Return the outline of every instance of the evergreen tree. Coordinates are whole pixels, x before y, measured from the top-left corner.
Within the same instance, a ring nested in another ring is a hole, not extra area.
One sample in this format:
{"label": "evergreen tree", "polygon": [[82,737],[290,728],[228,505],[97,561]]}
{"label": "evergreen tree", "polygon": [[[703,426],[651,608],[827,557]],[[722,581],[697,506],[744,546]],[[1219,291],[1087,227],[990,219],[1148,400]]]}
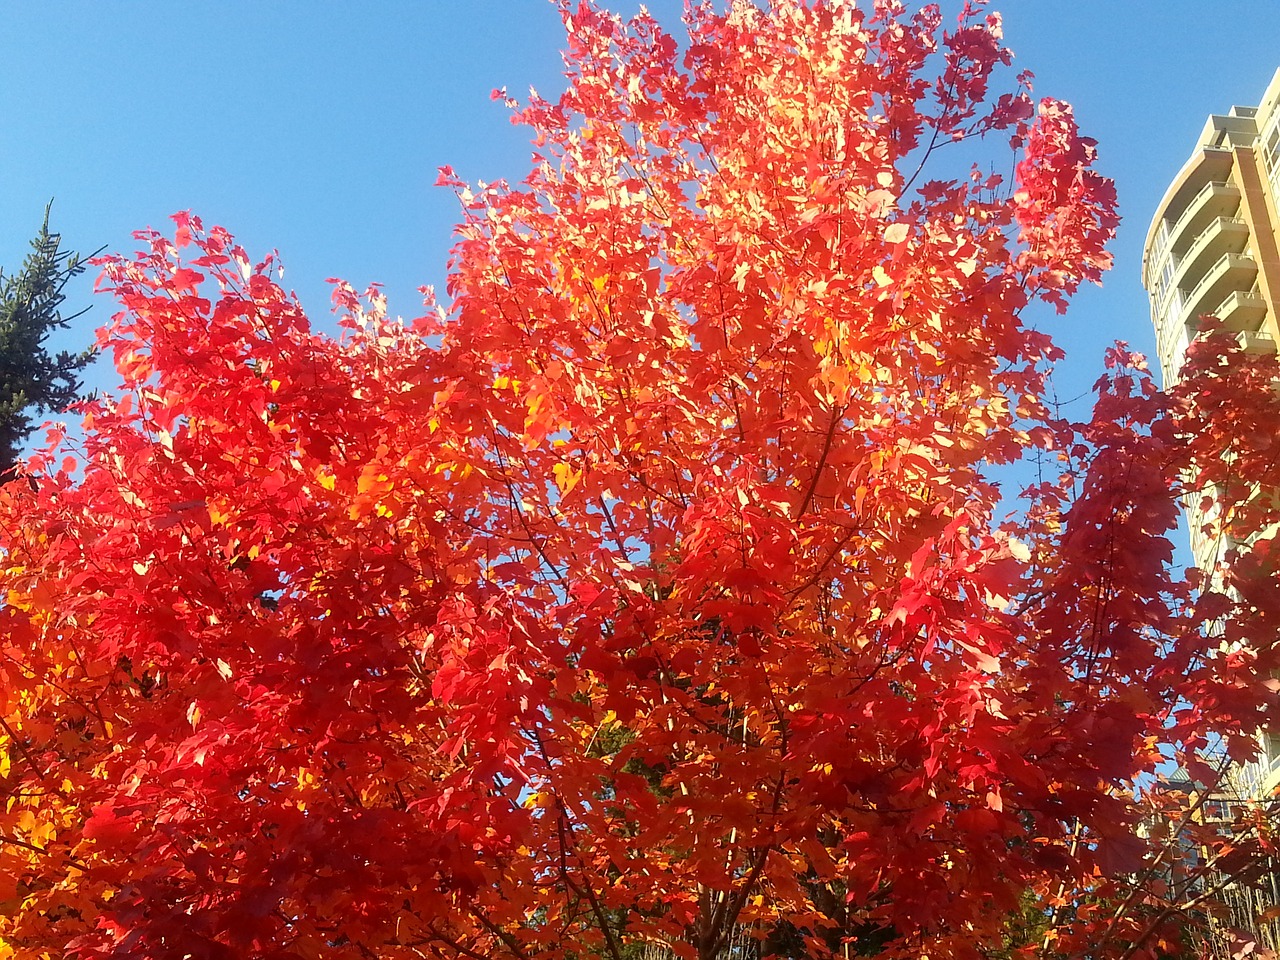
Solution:
{"label": "evergreen tree", "polygon": [[76,398],[82,386],[78,375],[93,358],[92,349],[77,354],[62,350],[52,354],[45,346],[50,332],[66,326],[84,311],[65,318],[61,312],[67,283],[84,269],[84,261],[75,253],[61,249],[61,235],[49,230],[49,207],[45,210],[44,222],[31,244],[32,250],[17,273],[7,276],[0,267],[0,476],[8,475],[15,466],[22,444],[35,427],[35,416],[60,410]]}

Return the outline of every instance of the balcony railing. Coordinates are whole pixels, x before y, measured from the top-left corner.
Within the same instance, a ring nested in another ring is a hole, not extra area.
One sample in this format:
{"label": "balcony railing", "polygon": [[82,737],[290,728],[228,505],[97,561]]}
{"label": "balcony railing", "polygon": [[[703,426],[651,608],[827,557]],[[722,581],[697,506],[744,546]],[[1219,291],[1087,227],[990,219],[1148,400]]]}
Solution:
{"label": "balcony railing", "polygon": [[1239,769],[1238,788],[1245,799],[1256,797],[1275,779],[1277,773],[1280,769],[1280,754],[1269,756],[1264,753],[1255,761],[1242,765]]}
{"label": "balcony railing", "polygon": [[1240,240],[1240,247],[1244,246],[1244,241],[1248,236],[1247,222],[1242,218],[1221,216],[1213,219],[1196,235],[1189,245],[1186,252],[1179,259],[1175,273],[1176,279],[1182,279],[1178,275],[1190,268],[1215,240],[1229,232],[1234,232]]}
{"label": "balcony railing", "polygon": [[1159,269],[1160,263],[1171,241],[1176,239],[1186,223],[1196,215],[1209,197],[1216,191],[1228,192],[1235,198],[1239,198],[1239,189],[1235,184],[1225,181],[1210,181],[1204,185],[1188,203],[1179,218],[1159,233],[1151,262],[1153,270]]}
{"label": "balcony railing", "polygon": [[1221,319],[1225,319],[1233,311],[1244,308],[1255,308],[1266,311],[1266,302],[1257,291],[1237,291],[1232,292],[1219,306],[1213,313]]}
{"label": "balcony railing", "polygon": [[1276,342],[1271,333],[1264,331],[1243,331],[1237,334],[1237,340],[1246,351],[1253,352],[1276,352]]}
{"label": "balcony railing", "polygon": [[1267,312],[1266,301],[1255,291],[1233,291],[1212,313],[1223,322],[1224,328],[1244,332],[1256,332]]}
{"label": "balcony railing", "polygon": [[1182,315],[1180,321],[1186,323],[1207,310],[1194,310],[1199,305],[1203,295],[1231,269],[1250,270],[1256,275],[1257,265],[1253,259],[1245,254],[1227,253],[1217,260],[1205,273],[1199,282],[1190,291],[1182,292]]}

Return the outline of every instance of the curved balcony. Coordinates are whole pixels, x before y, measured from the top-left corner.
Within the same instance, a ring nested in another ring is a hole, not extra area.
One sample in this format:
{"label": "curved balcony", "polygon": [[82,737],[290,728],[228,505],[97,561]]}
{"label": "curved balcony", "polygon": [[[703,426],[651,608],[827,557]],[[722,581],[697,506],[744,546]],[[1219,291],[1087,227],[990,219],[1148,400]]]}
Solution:
{"label": "curved balcony", "polygon": [[1241,254],[1249,241],[1249,227],[1243,219],[1234,217],[1218,217],[1210,220],[1200,233],[1194,235],[1186,234],[1190,241],[1175,273],[1175,282],[1182,286],[1185,278],[1199,278],[1212,268],[1214,263],[1227,254]]}
{"label": "curved balcony", "polygon": [[1266,301],[1258,293],[1251,291],[1233,291],[1213,312],[1222,322],[1224,329],[1239,332],[1254,332],[1259,331],[1267,313]]}
{"label": "curved balcony", "polygon": [[1210,181],[1189,201],[1185,210],[1169,230],[1166,249],[1181,257],[1212,220],[1217,218],[1233,216],[1239,209],[1241,194],[1239,187],[1233,183],[1225,181]]}
{"label": "curved balcony", "polygon": [[[1235,334],[1235,339],[1245,353],[1252,354],[1275,353],[1278,345],[1270,332],[1264,331],[1240,331]],[[1180,355],[1173,358],[1172,368],[1176,379],[1185,360],[1185,355]],[[1193,550],[1198,549],[1195,545],[1195,535],[1193,530]],[[1199,339],[1203,334],[1197,333],[1195,338]]]}
{"label": "curved balcony", "polygon": [[[1211,189],[1205,192],[1209,184],[1227,185],[1232,169],[1232,151],[1228,148],[1202,143],[1193,153],[1183,166],[1159,203],[1143,244],[1142,276],[1147,290],[1153,289],[1153,280],[1163,268],[1162,261],[1172,235],[1183,231],[1183,218],[1193,215],[1198,206],[1215,192]],[[1234,211],[1230,206],[1215,210],[1211,215],[1225,215]],[[1194,227],[1190,227],[1192,236],[1200,231]]]}
{"label": "curved balcony", "polygon": [[1274,353],[1276,349],[1276,342],[1270,333],[1262,331],[1242,332],[1237,335],[1238,341],[1247,353]]}
{"label": "curved balcony", "polygon": [[1225,180],[1232,166],[1232,153],[1229,147],[1206,144],[1201,144],[1184,166],[1167,193],[1161,205],[1161,210],[1167,218],[1178,220],[1193,204],[1206,182]]}
{"label": "curved balcony", "polygon": [[1249,256],[1237,253],[1227,253],[1211,265],[1194,288],[1185,292],[1179,289],[1181,308],[1178,322],[1193,324],[1202,315],[1216,310],[1232,292],[1249,290],[1253,287],[1258,271],[1257,263]]}

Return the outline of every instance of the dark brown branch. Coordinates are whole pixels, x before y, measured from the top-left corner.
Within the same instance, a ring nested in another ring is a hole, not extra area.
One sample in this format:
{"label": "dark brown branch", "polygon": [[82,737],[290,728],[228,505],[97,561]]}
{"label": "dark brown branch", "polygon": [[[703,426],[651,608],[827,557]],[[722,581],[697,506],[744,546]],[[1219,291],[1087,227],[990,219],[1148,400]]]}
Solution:
{"label": "dark brown branch", "polygon": [[815,468],[811,482],[797,510],[796,517],[797,522],[804,516],[814,496],[823,471],[826,465],[834,439],[837,428],[846,408],[833,409],[831,422],[825,438],[823,448],[818,463]]}
{"label": "dark brown branch", "polygon": [[46,775],[36,762],[32,754],[3,717],[0,715],[0,726],[5,732],[21,755],[39,778],[44,779]]}
{"label": "dark brown branch", "polygon": [[434,937],[442,942],[459,954],[471,958],[471,960],[491,960],[490,956],[479,953],[452,939],[438,930],[432,925],[427,928]]}
{"label": "dark brown branch", "polygon": [[482,912],[472,907],[470,911],[475,918],[488,930],[503,942],[519,960],[529,960],[529,956],[511,934],[503,930],[486,917]]}

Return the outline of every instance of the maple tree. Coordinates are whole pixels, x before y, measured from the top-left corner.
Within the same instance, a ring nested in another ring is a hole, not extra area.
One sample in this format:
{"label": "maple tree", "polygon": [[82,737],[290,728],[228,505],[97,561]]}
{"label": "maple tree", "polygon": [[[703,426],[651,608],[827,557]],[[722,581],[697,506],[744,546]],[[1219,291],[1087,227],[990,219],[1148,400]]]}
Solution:
{"label": "maple tree", "polygon": [[[1224,462],[1245,462],[1217,409],[1268,385],[1204,355],[1182,396],[1160,394],[1138,358],[1116,347],[1089,422],[1067,422],[1044,400],[1057,346],[1022,316],[1037,301],[1057,307],[1107,267],[1115,198],[1065,103],[1031,99],[1027,74],[993,94],[1009,62],[997,16],[968,3],[952,27],[935,7],[776,0],[767,8],[692,6],[679,44],[644,13],[627,24],[591,6],[565,3],[568,91],[555,103],[535,96],[515,115],[537,135],[534,167],[522,184],[469,187],[442,169],[464,206],[443,306],[407,324],[389,316],[381,293],[334,284],[342,336],[314,333],[298,301],[224,231],[180,214],[173,237],[147,231],[139,254],[105,259],[104,282],[121,306],[99,337],[123,377],[117,395],[82,404],[83,440],[54,436],[0,499],[5,554],[0,703],[0,956],[441,958],[715,957],[743,937],[776,957],[1153,956],[1176,949],[1193,903],[1174,900],[1165,874],[1180,848],[1151,817],[1179,801],[1143,788],[1174,758],[1198,776],[1210,747],[1247,760],[1260,724],[1275,720],[1275,596],[1263,549],[1221,576],[1242,578],[1236,594],[1169,569],[1179,493],[1206,488]],[[1014,518],[1001,519],[1000,470],[1032,456],[1042,471]],[[969,171],[968,162],[1005,145],[1017,162],[1012,179]],[[1237,502],[1264,510],[1253,486]],[[1206,628],[1225,617],[1229,643]]]}

